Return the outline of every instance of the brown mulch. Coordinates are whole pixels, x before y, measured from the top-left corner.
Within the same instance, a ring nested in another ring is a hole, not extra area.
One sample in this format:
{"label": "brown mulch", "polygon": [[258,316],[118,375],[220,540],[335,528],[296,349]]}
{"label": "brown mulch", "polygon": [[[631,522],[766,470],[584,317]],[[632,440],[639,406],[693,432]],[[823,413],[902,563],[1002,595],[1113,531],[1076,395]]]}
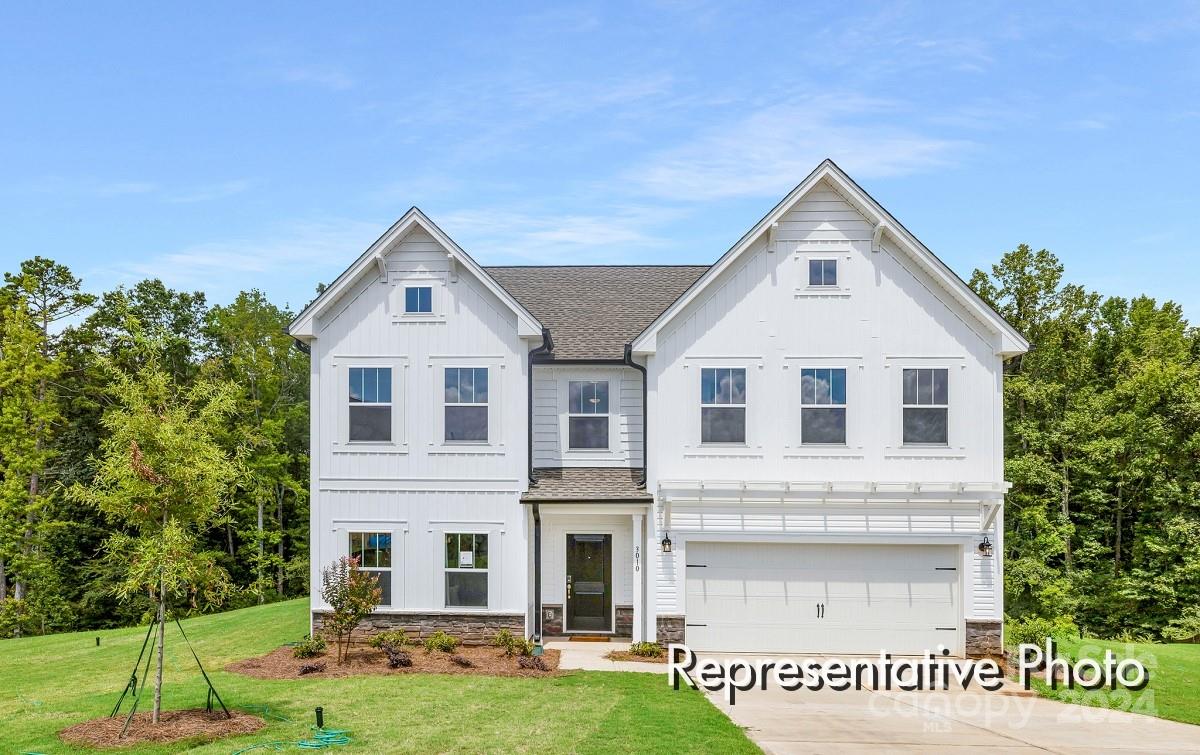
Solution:
{"label": "brown mulch", "polygon": [[667,658],[666,653],[656,657],[648,657],[636,655],[629,651],[617,650],[608,652],[604,657],[613,661],[629,662],[658,663],[663,664],[667,663]]}
{"label": "brown mulch", "polygon": [[143,743],[170,743],[193,739],[207,741],[234,735],[253,733],[265,727],[266,723],[262,718],[235,710],[231,711],[232,718],[226,718],[222,711],[210,712],[200,709],[161,712],[159,725],[151,724],[151,712],[139,713],[135,715],[125,736],[119,738],[126,716],[120,715],[114,718],[100,718],[73,725],[59,732],[59,736],[64,742],[95,747],[120,747]]}
{"label": "brown mulch", "polygon": [[472,662],[472,667],[464,667],[450,660],[451,654],[439,652],[427,653],[419,646],[404,647],[412,659],[412,666],[391,669],[383,652],[365,645],[352,647],[344,664],[337,663],[335,653],[331,652],[309,659],[294,659],[291,647],[281,647],[263,656],[236,662],[224,667],[227,671],[264,679],[281,679],[300,678],[300,667],[318,662],[325,662],[325,671],[306,674],[303,678],[342,677],[370,674],[400,674],[427,673],[473,675],[539,677],[558,675],[559,654],[558,650],[545,650],[542,659],[551,670],[547,672],[520,668],[516,657],[505,657],[500,649],[489,646],[466,646],[458,648],[456,654]]}

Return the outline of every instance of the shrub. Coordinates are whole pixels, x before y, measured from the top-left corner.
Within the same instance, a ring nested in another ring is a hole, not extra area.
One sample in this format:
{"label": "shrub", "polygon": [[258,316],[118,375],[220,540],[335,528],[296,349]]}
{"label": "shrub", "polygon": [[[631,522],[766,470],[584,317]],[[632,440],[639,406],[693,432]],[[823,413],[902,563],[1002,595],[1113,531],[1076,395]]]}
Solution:
{"label": "shrub", "polygon": [[409,653],[396,647],[393,644],[382,644],[382,649],[388,659],[388,666],[393,669],[412,666],[412,660]]}
{"label": "shrub", "polygon": [[461,655],[454,654],[450,656],[449,660],[459,666],[466,668],[472,668],[476,665],[471,660]]}
{"label": "shrub", "polygon": [[1196,641],[1200,636],[1200,607],[1190,606],[1184,610],[1180,616],[1170,621],[1168,626],[1161,631],[1165,639],[1182,642]]}
{"label": "shrub", "polygon": [[344,662],[349,648],[351,635],[360,622],[376,608],[382,597],[382,591],[375,577],[371,573],[360,570],[357,558],[342,557],[331,565],[322,569],[321,597],[333,611],[325,616],[325,626],[336,634],[339,663]]}
{"label": "shrub", "polygon": [[425,639],[423,644],[427,654],[436,651],[447,653],[453,653],[457,648],[460,643],[458,638],[439,630]]}
{"label": "shrub", "polygon": [[323,662],[319,663],[302,665],[299,670],[299,675],[305,675],[313,673],[320,673],[326,671],[326,664]]}
{"label": "shrub", "polygon": [[320,634],[313,636],[306,635],[304,640],[296,644],[293,649],[293,656],[300,659],[311,658],[321,655],[326,651],[327,645],[326,640]]}
{"label": "shrub", "polygon": [[507,629],[502,629],[493,639],[492,644],[497,647],[502,648],[506,657],[521,656],[531,656],[534,648],[534,643],[527,639],[516,636]]}
{"label": "shrub", "polygon": [[1022,644],[1031,644],[1044,645],[1046,637],[1052,637],[1059,641],[1079,639],[1080,633],[1071,616],[1060,616],[1052,619],[1037,617],[1027,617],[1016,619],[1010,617],[1006,620],[1005,631],[1005,644],[1014,648]]}
{"label": "shrub", "polygon": [[541,671],[551,671],[541,656],[522,656],[518,658],[518,664],[520,668]]}
{"label": "shrub", "polygon": [[368,643],[371,647],[378,648],[382,648],[386,645],[390,645],[396,648],[401,648],[407,645],[409,641],[405,632],[401,630],[392,630],[378,633],[370,638]]}
{"label": "shrub", "polygon": [[663,655],[664,649],[656,642],[638,642],[632,644],[630,648],[631,654],[641,657],[658,658]]}

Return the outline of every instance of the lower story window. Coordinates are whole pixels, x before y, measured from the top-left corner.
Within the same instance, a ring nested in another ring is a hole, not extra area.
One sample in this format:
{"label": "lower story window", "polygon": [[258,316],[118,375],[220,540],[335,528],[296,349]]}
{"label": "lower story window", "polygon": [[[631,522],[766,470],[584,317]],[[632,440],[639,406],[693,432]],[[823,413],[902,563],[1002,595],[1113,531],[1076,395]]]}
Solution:
{"label": "lower story window", "polygon": [[484,608],[488,607],[488,535],[477,533],[445,533],[445,594],[447,607],[461,607]]}
{"label": "lower story window", "polygon": [[388,606],[392,604],[391,533],[365,532],[351,532],[349,555],[357,560],[360,568],[374,576],[383,592],[379,605]]}

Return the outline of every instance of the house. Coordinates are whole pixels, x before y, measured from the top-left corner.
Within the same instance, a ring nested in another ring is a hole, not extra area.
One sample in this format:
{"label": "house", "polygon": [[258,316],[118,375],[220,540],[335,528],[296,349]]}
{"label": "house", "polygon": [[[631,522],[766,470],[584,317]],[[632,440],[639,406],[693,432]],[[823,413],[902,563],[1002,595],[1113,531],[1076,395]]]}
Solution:
{"label": "house", "polygon": [[[697,650],[914,654],[942,646],[958,656],[1001,652],[1003,505],[1002,361],[1027,349],[1027,341],[834,163],[825,161],[711,266],[483,267],[414,207],[297,317],[288,330],[311,352],[312,581],[338,556],[355,555],[383,586],[383,602],[369,624],[424,634],[440,628],[478,643],[503,627],[535,638],[576,633],[686,642]],[[315,628],[325,608],[314,589],[312,608]]]}

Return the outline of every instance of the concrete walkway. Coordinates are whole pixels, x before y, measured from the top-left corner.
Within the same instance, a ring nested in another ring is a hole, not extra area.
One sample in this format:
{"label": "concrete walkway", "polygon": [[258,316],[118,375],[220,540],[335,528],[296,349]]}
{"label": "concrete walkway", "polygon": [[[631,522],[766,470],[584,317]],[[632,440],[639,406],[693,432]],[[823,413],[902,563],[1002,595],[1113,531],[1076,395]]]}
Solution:
{"label": "concrete walkway", "polygon": [[973,690],[950,692],[847,691],[841,692],[800,690],[788,693],[769,683],[768,689],[737,693],[735,706],[730,707],[720,693],[709,694],[710,699],[768,753],[937,752],[966,753],[972,750],[991,753],[1042,752],[1066,753],[1181,752],[1200,753],[1200,727],[1120,711],[1071,705],[1032,696],[1021,696]]}
{"label": "concrete walkway", "polygon": [[590,670],[640,672],[666,674],[667,665],[659,663],[624,662],[613,661],[603,657],[608,653],[615,650],[628,650],[631,643],[618,641],[606,642],[587,642],[563,640],[546,641],[544,648],[561,651],[559,668],[566,670]]}

